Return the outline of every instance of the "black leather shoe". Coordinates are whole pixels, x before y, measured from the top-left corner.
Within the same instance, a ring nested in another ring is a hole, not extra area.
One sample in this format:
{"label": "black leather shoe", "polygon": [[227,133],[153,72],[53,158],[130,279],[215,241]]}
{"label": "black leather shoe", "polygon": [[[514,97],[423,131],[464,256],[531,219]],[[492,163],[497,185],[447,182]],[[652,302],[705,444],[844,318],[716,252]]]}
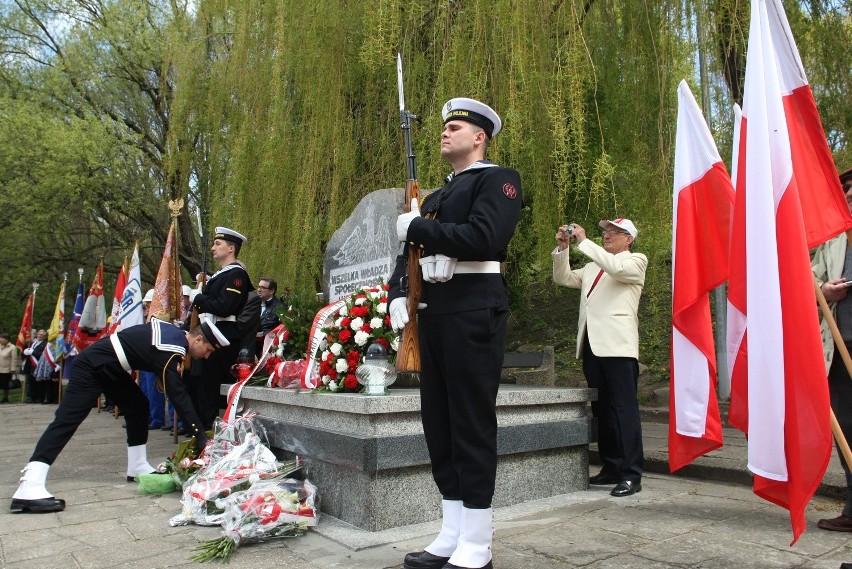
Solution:
{"label": "black leather shoe", "polygon": [[620,479],[614,476],[610,475],[601,472],[589,478],[589,484],[594,485],[603,485],[616,484],[620,482]]}
{"label": "black leather shoe", "polygon": [[404,559],[404,569],[441,569],[446,566],[446,565],[450,557],[445,557],[437,556],[425,551],[421,551],[419,552],[407,554]]}
{"label": "black leather shoe", "polygon": [[57,512],[65,509],[65,501],[54,497],[29,500],[23,499],[12,499],[10,510],[14,513],[20,513],[26,511],[33,513]]}
{"label": "black leather shoe", "polygon": [[619,482],[617,486],[612,490],[610,494],[615,497],[622,497],[632,495],[641,491],[641,482],[627,480]]}
{"label": "black leather shoe", "polygon": [[[464,569],[463,567],[457,566],[453,564],[447,563],[444,567],[443,569]],[[487,564],[480,568],[478,569],[493,569],[493,565],[491,560]]]}

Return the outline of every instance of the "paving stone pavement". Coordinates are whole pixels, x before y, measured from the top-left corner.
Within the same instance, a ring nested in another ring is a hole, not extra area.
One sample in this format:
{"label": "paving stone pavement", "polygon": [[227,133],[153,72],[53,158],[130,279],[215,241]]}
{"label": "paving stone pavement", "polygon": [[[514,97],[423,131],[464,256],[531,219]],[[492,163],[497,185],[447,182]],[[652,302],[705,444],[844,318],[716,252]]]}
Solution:
{"label": "paving stone pavement", "polygon": [[[748,484],[736,483],[743,473],[728,473],[733,481],[719,481],[722,461],[731,461],[728,470],[745,470],[737,461],[744,463],[744,448],[732,434],[729,449],[701,460],[716,465],[716,480],[699,478],[709,469],[694,468],[687,477],[648,472],[643,480],[643,492],[628,498],[610,498],[607,486],[496,510],[495,517],[494,566],[499,569],[628,568],[762,569],[767,568],[837,569],[842,562],[852,562],[852,534],[825,532],[814,527],[818,518],[837,516],[843,504],[831,495],[815,497],[807,509],[808,528],[795,546],[788,545],[792,537],[787,512],[754,496]],[[135,484],[125,482],[126,457],[122,419],[92,411],[50,471],[47,488],[68,502],[65,512],[35,515],[10,513],[5,505],[0,511],[0,566],[11,569],[72,568],[136,568],[199,567],[190,560],[192,548],[202,541],[218,537],[217,528],[169,527],[168,519],[180,511],[179,495],[138,496]],[[236,567],[399,569],[405,552],[421,548],[439,528],[437,522],[386,532],[371,542],[387,542],[356,551],[341,545],[335,536],[359,537],[358,531],[327,518],[320,520],[320,533],[239,548],[229,565]],[[56,406],[12,404],[0,406],[0,496],[8,505],[22,469],[44,427],[51,421]],[[660,461],[662,423],[645,424],[646,453],[652,465]],[[152,431],[148,442],[151,463],[173,452],[170,434]],[[837,475],[835,462],[829,474]]]}

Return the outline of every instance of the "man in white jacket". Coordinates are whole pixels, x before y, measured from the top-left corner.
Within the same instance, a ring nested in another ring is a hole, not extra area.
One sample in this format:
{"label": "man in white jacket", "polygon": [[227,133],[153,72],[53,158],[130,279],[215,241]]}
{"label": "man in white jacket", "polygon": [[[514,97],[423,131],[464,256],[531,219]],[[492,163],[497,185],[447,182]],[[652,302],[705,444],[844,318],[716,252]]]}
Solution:
{"label": "man in white jacket", "polygon": [[[621,218],[599,222],[604,235],[602,247],[586,237],[585,229],[576,224],[561,226],[556,233],[557,248],[552,252],[554,281],[560,285],[581,290],[576,356],[583,360],[583,370],[589,387],[598,390],[598,400],[592,403],[592,411],[598,422],[598,446],[603,469],[590,479],[590,484],[616,484],[610,495],[618,497],[628,496],[641,491],[643,448],[637,394],[638,372],[638,308],[647,266],[646,255],[631,252],[630,248],[639,233],[631,220]],[[577,249],[591,260],[582,267],[572,270],[569,258],[569,242],[576,240]]]}

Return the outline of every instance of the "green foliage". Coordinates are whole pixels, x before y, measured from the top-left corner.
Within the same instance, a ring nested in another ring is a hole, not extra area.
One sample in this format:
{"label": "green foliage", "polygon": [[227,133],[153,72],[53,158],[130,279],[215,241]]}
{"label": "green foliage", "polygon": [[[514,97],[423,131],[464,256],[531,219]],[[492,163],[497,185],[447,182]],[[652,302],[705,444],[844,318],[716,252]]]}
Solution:
{"label": "green foliage", "polygon": [[290,339],[285,343],[283,359],[288,360],[297,360],[307,358],[306,349],[309,344],[310,333],[314,316],[323,306],[314,294],[306,293],[288,293],[281,297],[283,304],[277,310],[280,322],[285,325],[290,334]]}

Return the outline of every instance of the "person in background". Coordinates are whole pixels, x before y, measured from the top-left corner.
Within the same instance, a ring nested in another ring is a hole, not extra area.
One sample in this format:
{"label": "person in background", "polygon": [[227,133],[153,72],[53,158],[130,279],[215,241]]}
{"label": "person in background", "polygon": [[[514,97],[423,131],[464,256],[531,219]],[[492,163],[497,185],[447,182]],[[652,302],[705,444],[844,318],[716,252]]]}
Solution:
{"label": "person in background", "polygon": [[[593,415],[598,420],[598,447],[603,468],[598,474],[590,477],[590,484],[601,485],[616,484],[610,495],[617,497],[628,496],[641,491],[643,448],[637,392],[638,386],[638,309],[648,262],[644,254],[631,252],[631,247],[638,235],[638,230],[630,219],[622,219],[602,220],[599,225],[603,235],[603,247],[587,238],[584,228],[576,224],[561,226],[556,233],[557,248],[552,252],[554,282],[559,285],[581,290],[576,356],[582,359],[584,373],[589,387],[597,389],[598,397],[592,404]],[[575,240],[578,250],[591,260],[580,268],[572,269],[569,257],[569,242]]]}
{"label": "person in background", "polygon": [[257,291],[261,303],[259,328],[256,335],[255,356],[260,357],[264,339],[267,333],[268,333],[281,323],[278,314],[278,308],[284,305],[277,297],[277,282],[270,277],[259,277]]}
{"label": "person in background", "polygon": [[490,140],[501,130],[502,120],[492,108],[474,99],[456,98],[445,103],[442,112],[444,126],[440,140],[440,156],[453,168],[443,188],[429,195],[422,203],[422,212],[414,200],[410,211],[397,217],[397,238],[422,250],[423,305],[417,314],[408,315],[406,281],[407,254],[399,256],[389,283],[389,312],[394,330],[402,330],[411,318],[417,318],[420,337],[422,422],[435,482],[442,497],[442,526],[438,535],[423,551],[406,554],[403,564],[406,569],[447,568],[492,568],[492,501],[496,483],[497,455],[496,398],[500,379],[508,312],[508,292],[501,268],[523,206],[520,173],[484,159]]}
{"label": "person in background", "polygon": [[[852,281],[852,249],[844,232],[815,249],[812,261],[812,271],[826,300],[830,305],[838,328],[848,351],[852,354],[852,297],[849,293],[849,285]],[[852,380],[837,349],[827,321],[822,318],[821,329],[831,406],[847,442],[852,438]],[[845,474],[847,489],[846,503],[840,515],[834,518],[818,520],[817,527],[829,531],[852,532],[852,472],[838,446],[838,455]],[[852,213],[852,168],[840,174],[840,180],[849,208]]]}
{"label": "person in background", "polygon": [[50,512],[64,510],[66,501],[54,497],[45,487],[48,470],[90,412],[93,400],[103,391],[124,410],[127,423],[127,481],[133,481],[137,475],[155,472],[147,460],[148,418],[148,402],[129,372],[134,369],[153,371],[163,378],[170,397],[196,438],[196,448],[200,451],[207,444],[207,438],[188,396],[180,373],[187,354],[200,361],[229,343],[214,324],[206,323],[186,332],[164,321],[153,319],[149,323],[132,326],[97,341],[78,355],[71,370],[68,386],[54,419],[41,436],[23,473],[11,504],[11,512]]}
{"label": "person in background", "polygon": [[45,382],[37,382],[35,375],[39,360],[46,346],[46,340],[47,334],[45,330],[41,329],[36,332],[36,337],[29,347],[23,350],[24,361],[22,370],[26,377],[27,403],[42,403],[44,399]]}
{"label": "person in background", "polygon": [[18,348],[10,342],[10,335],[4,331],[0,335],[0,389],[3,393],[1,403],[9,403],[9,392],[10,384],[13,374],[18,370],[20,365],[19,361]]}

